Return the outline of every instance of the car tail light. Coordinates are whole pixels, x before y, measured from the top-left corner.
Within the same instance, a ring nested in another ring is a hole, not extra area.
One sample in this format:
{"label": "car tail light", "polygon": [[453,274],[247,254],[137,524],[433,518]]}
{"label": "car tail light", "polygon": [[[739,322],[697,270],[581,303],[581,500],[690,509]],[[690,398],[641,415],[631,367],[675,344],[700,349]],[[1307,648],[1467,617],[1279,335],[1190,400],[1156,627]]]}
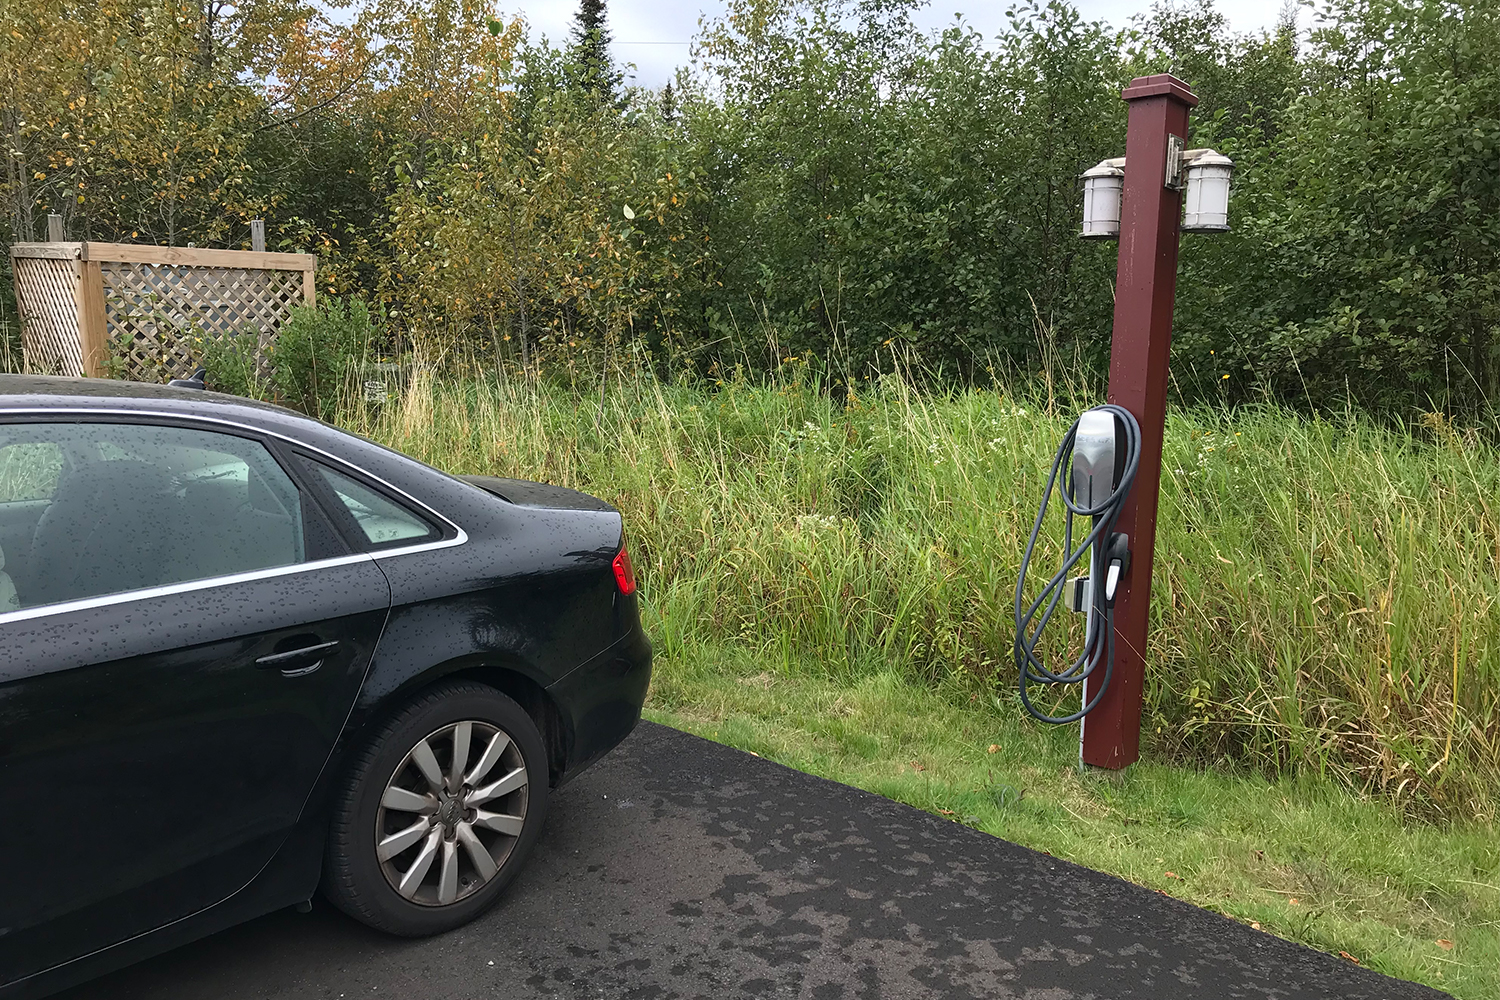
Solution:
{"label": "car tail light", "polygon": [[626,597],[636,592],[636,583],[630,558],[627,548],[623,545],[613,561],[612,567],[620,593]]}

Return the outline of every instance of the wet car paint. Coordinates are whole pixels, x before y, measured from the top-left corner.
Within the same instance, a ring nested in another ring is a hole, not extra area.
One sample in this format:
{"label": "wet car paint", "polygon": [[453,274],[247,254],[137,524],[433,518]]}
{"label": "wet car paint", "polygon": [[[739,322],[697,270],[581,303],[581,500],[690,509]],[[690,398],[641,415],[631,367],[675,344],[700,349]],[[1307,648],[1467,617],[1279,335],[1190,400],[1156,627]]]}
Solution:
{"label": "wet car paint", "polygon": [[[0,782],[42,804],[79,787],[57,779],[59,765],[83,776],[84,801],[67,812],[94,822],[60,823],[55,810],[25,810],[0,827],[0,846],[19,868],[37,872],[12,883],[0,905],[0,997],[40,995],[312,895],[319,878],[329,803],[348,754],[362,746],[369,728],[430,684],[455,674],[486,681],[511,695],[536,718],[548,750],[552,784],[564,782],[625,737],[637,722],[650,673],[651,651],[640,626],[637,597],[620,595],[610,565],[623,540],[620,515],[604,502],[570,490],[510,480],[459,481],[395,452],[280,408],[205,392],[104,381],[0,376],[0,420],[116,420],[176,423],[261,437],[290,471],[297,452],[337,467],[341,459],[401,500],[439,514],[442,538],[432,544],[380,549],[342,530],[351,557],[344,564],[58,614],[0,615]],[[305,678],[254,669],[252,661],[284,639],[320,631],[344,639],[339,658]],[[92,882],[59,897],[47,884],[69,874],[46,862],[89,847],[89,839],[123,815],[143,823],[94,865]],[[237,763],[228,783],[193,754],[200,747]],[[231,824],[224,812],[254,812]]]}

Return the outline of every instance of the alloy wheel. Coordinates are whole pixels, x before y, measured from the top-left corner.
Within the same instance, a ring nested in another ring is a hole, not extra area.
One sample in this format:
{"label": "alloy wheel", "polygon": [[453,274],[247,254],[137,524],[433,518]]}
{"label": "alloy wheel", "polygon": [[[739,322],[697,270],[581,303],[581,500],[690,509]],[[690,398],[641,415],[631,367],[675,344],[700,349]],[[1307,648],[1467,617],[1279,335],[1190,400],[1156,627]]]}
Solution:
{"label": "alloy wheel", "polygon": [[389,886],[407,900],[425,906],[445,906],[466,898],[492,880],[505,863],[524,827],[528,795],[526,763],[512,738],[494,725],[478,720],[462,720],[442,727],[415,743],[397,767],[384,788],[375,823],[376,855]]}

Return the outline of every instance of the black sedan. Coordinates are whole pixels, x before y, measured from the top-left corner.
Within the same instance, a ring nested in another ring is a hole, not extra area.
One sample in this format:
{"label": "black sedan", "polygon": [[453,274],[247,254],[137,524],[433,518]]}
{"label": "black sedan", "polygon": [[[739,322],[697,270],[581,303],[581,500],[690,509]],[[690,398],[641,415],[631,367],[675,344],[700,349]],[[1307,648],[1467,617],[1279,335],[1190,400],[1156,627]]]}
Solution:
{"label": "black sedan", "polygon": [[284,409],[196,390],[104,381],[0,376],[0,957],[0,997],[37,996],[272,910],[307,903],[317,891],[362,922],[399,935],[427,935],[463,924],[492,904],[524,862],[543,825],[549,791],[613,748],[637,723],[650,675],[651,649],[641,627],[620,513],[593,496],[517,480],[451,477],[399,454]]}

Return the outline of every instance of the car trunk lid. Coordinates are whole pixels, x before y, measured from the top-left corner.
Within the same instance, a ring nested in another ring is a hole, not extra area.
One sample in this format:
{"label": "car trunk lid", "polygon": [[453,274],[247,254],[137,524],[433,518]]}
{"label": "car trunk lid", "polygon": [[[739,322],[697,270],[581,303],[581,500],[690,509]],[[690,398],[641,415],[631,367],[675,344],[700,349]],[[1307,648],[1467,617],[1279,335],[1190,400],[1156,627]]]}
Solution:
{"label": "car trunk lid", "polygon": [[463,475],[458,478],[518,506],[541,508],[573,510],[616,511],[613,506],[591,495],[563,487],[523,480],[488,476]]}

